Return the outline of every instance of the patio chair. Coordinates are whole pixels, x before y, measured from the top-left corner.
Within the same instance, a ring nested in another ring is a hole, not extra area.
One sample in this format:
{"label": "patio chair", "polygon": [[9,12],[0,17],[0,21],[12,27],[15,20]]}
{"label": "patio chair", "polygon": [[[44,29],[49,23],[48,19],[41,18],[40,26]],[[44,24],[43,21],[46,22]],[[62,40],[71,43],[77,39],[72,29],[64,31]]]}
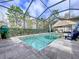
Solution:
{"label": "patio chair", "polygon": [[74,28],[76,29],[73,29],[70,33],[69,32],[67,36],[65,36],[65,39],[73,40],[77,40],[77,39],[79,35],[79,24],[76,24],[78,25]]}
{"label": "patio chair", "polygon": [[65,39],[73,40],[77,40],[78,36],[79,36],[79,32],[71,32],[70,34],[69,32],[67,36],[65,36]]}

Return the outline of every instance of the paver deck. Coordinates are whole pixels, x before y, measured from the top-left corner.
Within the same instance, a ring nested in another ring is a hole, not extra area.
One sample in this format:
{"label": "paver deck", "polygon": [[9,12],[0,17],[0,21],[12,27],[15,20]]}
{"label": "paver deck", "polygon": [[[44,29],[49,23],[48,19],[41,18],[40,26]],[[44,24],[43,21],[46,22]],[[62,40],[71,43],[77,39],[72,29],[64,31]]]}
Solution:
{"label": "paver deck", "polygon": [[39,53],[37,53],[39,52],[35,50],[28,46],[23,45],[25,44],[19,43],[15,43],[10,40],[0,40],[0,59],[46,59],[47,57]]}
{"label": "paver deck", "polygon": [[52,42],[52,43],[47,46],[49,47],[47,47],[41,51],[40,52],[36,50],[29,46],[25,45],[21,43],[16,43],[11,40],[0,40],[0,59],[79,59],[79,41],[75,41],[65,40],[62,38],[54,42]]}
{"label": "paver deck", "polygon": [[66,40],[62,40],[65,38],[63,38],[59,40],[50,44],[47,48],[44,49],[40,52],[47,56],[51,59],[79,59],[79,41],[74,41]]}

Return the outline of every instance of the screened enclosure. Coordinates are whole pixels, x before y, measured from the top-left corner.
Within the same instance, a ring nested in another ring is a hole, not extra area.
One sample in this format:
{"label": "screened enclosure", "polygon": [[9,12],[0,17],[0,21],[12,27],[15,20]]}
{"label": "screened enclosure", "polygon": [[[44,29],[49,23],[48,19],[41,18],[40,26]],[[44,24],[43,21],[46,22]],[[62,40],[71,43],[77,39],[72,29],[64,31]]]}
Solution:
{"label": "screened enclosure", "polygon": [[[56,22],[60,20],[70,20],[77,21],[78,23],[79,17],[79,3],[78,5],[79,0],[0,0],[0,26],[4,25],[3,24],[7,25],[10,29],[11,33],[15,33],[13,34],[14,36],[16,32],[17,36],[18,35],[22,34],[21,35],[28,33],[28,34],[33,33],[31,34],[35,33],[39,33],[53,31],[54,29],[52,27]],[[48,28],[50,28],[51,26],[51,29]]]}

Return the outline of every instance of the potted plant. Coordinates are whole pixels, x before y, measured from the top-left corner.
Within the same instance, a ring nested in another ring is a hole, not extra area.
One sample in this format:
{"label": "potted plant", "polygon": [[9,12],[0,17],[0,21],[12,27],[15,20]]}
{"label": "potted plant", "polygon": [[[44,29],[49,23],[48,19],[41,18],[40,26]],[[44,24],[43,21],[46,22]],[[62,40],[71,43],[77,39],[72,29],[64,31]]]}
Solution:
{"label": "potted plant", "polygon": [[3,39],[7,39],[8,37],[9,29],[7,25],[2,25],[1,28],[1,38]]}

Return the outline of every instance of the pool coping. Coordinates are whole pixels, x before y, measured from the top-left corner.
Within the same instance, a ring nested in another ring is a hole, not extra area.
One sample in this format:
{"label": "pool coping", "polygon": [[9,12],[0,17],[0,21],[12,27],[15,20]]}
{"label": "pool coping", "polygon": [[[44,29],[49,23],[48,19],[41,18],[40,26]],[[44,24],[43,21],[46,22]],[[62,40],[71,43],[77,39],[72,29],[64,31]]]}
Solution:
{"label": "pool coping", "polygon": [[[24,44],[22,40],[22,39],[19,38],[27,37],[30,36],[28,37],[33,36],[39,35],[43,34],[41,35],[45,34],[49,34],[47,33],[38,33],[40,34],[35,34],[25,35],[13,37],[10,38],[13,42],[18,43],[23,43]],[[47,45],[45,48],[53,44],[58,41],[59,38],[57,38],[57,39]],[[51,31],[51,33],[52,33],[52,32]],[[35,48],[35,50],[36,50],[36,49]]]}
{"label": "pool coping", "polygon": [[[12,37],[10,38],[11,40],[15,39],[19,40],[17,39],[21,40],[19,38],[30,36],[42,35],[40,34],[44,35],[42,34],[48,34],[49,32],[46,33],[42,33],[36,34],[25,35],[19,36]],[[53,33],[52,31],[51,33]]]}

